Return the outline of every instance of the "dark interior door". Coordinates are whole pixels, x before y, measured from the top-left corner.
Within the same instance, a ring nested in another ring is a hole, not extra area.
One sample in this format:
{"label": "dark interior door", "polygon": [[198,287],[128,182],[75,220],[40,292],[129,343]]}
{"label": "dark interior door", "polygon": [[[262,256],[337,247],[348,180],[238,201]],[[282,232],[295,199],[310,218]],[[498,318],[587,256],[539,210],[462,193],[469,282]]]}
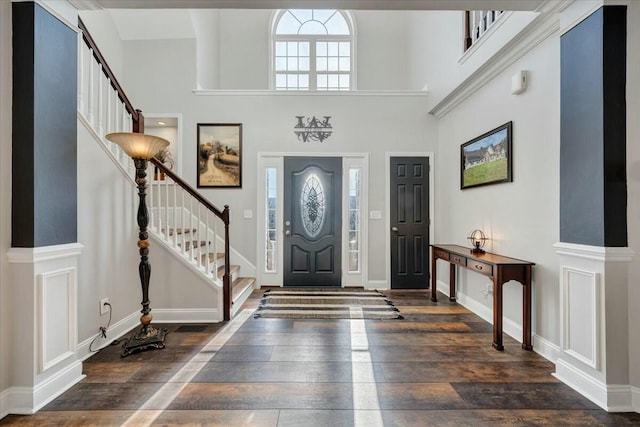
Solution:
{"label": "dark interior door", "polygon": [[390,161],[391,201],[390,211],[391,239],[391,288],[429,288],[429,159],[425,157],[392,157]]}
{"label": "dark interior door", "polygon": [[287,157],[284,162],[284,282],[284,286],[341,286],[341,201],[342,179],[342,158],[315,158]]}

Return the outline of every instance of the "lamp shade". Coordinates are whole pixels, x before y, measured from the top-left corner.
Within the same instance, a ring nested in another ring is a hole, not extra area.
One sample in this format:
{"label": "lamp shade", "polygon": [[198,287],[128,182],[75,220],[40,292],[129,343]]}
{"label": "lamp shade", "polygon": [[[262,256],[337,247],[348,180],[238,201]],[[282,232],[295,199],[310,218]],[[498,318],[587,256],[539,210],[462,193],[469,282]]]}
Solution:
{"label": "lamp shade", "polygon": [[106,135],[105,138],[121,147],[125,152],[126,154],[135,159],[151,159],[156,153],[170,144],[167,140],[156,136],[139,133],[117,132],[119,133],[111,133]]}

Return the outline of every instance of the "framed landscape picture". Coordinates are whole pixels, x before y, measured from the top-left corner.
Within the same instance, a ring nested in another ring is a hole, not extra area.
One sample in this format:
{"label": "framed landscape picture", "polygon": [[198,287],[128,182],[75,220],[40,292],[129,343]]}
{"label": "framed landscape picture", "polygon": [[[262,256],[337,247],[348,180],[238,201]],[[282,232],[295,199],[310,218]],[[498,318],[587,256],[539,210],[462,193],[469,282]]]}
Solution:
{"label": "framed landscape picture", "polygon": [[509,122],[461,145],[460,169],[461,173],[461,189],[463,189],[485,185],[512,181],[512,122]]}
{"label": "framed landscape picture", "polygon": [[197,188],[241,188],[242,180],[242,124],[198,124],[197,137],[198,141],[198,169]]}

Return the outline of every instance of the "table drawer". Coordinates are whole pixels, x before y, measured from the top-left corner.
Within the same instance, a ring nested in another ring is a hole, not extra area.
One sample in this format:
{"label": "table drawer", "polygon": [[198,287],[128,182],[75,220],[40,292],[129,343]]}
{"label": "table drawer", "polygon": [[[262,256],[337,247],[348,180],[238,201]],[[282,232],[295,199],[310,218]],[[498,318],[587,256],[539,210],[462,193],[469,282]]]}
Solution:
{"label": "table drawer", "polygon": [[493,266],[491,265],[476,261],[472,260],[468,260],[468,268],[481,274],[487,275],[488,276],[492,276],[493,274]]}
{"label": "table drawer", "polygon": [[466,266],[467,264],[467,259],[466,257],[454,254],[450,254],[450,259],[448,260],[452,263],[462,266]]}
{"label": "table drawer", "polygon": [[441,259],[445,260],[449,260],[449,253],[440,249],[434,249],[434,252],[435,256]]}

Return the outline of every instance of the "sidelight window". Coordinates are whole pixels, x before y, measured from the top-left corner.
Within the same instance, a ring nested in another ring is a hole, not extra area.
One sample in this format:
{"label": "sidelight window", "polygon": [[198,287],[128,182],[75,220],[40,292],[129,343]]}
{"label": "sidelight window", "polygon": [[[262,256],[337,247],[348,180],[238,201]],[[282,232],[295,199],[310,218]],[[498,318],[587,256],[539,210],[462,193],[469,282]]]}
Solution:
{"label": "sidelight window", "polygon": [[349,194],[348,198],[349,208],[349,220],[348,233],[349,237],[348,250],[348,258],[349,272],[360,272],[361,236],[361,170],[358,168],[349,168]]}
{"label": "sidelight window", "polygon": [[265,181],[266,185],[266,203],[265,210],[266,214],[265,259],[265,272],[275,272],[277,268],[278,255],[277,246],[277,208],[277,176],[275,167],[268,167],[266,171]]}

